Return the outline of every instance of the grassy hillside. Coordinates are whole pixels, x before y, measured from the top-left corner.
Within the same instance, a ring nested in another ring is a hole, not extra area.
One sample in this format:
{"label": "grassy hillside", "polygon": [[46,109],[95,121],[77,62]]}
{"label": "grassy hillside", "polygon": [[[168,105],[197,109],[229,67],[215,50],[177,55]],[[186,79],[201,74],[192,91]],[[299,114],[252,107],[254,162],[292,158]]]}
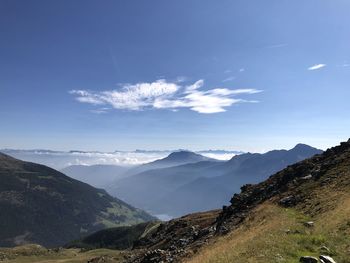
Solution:
{"label": "grassy hillside", "polygon": [[61,245],[80,237],[104,228],[135,224],[154,219],[150,215],[108,195],[104,190],[97,189],[86,184],[70,178],[61,173],[46,166],[24,162],[0,153],[0,246],[12,246],[30,243],[36,243],[50,247]]}
{"label": "grassy hillside", "polygon": [[25,245],[14,248],[0,248],[0,262],[17,263],[84,263],[88,262],[95,263],[116,263],[123,262],[127,253],[121,251],[115,250],[103,249],[99,249],[87,251],[82,251],[79,249],[47,249],[38,245]]}
{"label": "grassy hillside", "polygon": [[148,234],[159,226],[161,222],[155,221],[150,222],[146,222],[131,226],[126,226],[104,229],[90,235],[81,239],[69,243],[64,247],[71,248],[96,249],[100,248],[117,249],[121,250],[124,249],[132,248],[134,243],[144,236]]}

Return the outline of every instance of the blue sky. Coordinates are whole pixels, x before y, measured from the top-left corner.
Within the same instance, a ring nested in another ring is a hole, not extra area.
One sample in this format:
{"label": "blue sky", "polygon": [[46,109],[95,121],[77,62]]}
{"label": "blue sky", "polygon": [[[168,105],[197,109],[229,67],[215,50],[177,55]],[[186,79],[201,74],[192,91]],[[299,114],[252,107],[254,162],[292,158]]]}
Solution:
{"label": "blue sky", "polygon": [[77,1],[0,0],[0,148],[42,148],[60,150],[78,149],[104,151],[141,149],[233,149],[249,151],[263,151],[276,148],[289,148],[301,141],[321,148],[326,148],[350,137],[350,87],[350,2],[346,0],[223,0],[219,1],[187,0],[167,1],[161,0],[139,1],[133,0]]}

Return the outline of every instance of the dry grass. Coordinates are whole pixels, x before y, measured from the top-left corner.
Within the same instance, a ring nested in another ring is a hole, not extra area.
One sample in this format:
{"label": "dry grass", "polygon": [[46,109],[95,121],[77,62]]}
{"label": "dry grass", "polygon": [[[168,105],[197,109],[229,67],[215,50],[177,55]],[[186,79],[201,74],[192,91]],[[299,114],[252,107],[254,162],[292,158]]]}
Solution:
{"label": "dry grass", "polygon": [[[93,250],[85,252],[81,252],[77,249],[63,249],[58,252],[49,251],[43,248],[38,248],[31,245],[27,246],[18,247],[11,249],[0,249],[0,261],[12,263],[85,263],[93,258],[99,257],[103,256],[107,260],[103,262],[110,263],[115,263],[122,262],[123,258],[122,252],[114,250],[102,249]],[[5,255],[6,259],[1,260],[1,255]]]}
{"label": "dry grass", "polygon": [[[219,238],[215,243],[203,248],[195,257],[187,261],[189,263],[212,263],[267,262],[283,262],[290,263],[298,262],[300,256],[306,255],[319,256],[322,246],[326,246],[331,250],[330,254],[336,259],[338,263],[350,263],[350,196],[344,192],[342,198],[328,195],[327,200],[323,200],[326,205],[334,205],[333,209],[325,213],[321,213],[312,218],[307,216],[295,209],[287,209],[279,207],[273,204],[264,204],[258,207],[250,217],[246,220],[244,224],[227,236]],[[306,227],[303,223],[310,220],[314,221],[316,225],[312,228]],[[332,200],[337,200],[336,205]]]}

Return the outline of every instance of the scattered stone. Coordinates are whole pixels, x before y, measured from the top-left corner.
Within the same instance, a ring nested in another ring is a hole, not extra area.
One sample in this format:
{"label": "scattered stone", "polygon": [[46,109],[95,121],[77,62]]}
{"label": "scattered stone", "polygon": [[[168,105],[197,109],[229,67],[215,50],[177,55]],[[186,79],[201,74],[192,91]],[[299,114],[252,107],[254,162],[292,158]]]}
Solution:
{"label": "scattered stone", "polygon": [[314,227],[314,222],[312,221],[307,221],[309,222],[304,222],[304,226],[309,227],[309,228]]}
{"label": "scattered stone", "polygon": [[304,256],[300,258],[299,262],[304,263],[318,263],[318,259],[314,257],[310,256]]}
{"label": "scattered stone", "polygon": [[281,205],[287,207],[294,206],[296,203],[296,198],[293,196],[288,196],[283,198],[279,201],[280,206]]}
{"label": "scattered stone", "polygon": [[224,226],[220,226],[220,229],[219,227],[218,232],[225,235],[225,234],[229,233],[229,229],[228,228]]}
{"label": "scattered stone", "polygon": [[91,259],[86,262],[88,263],[102,263],[107,262],[105,258],[106,257],[101,256],[103,257],[96,257]]}
{"label": "scattered stone", "polygon": [[322,255],[318,258],[320,258],[320,262],[323,263],[336,263],[336,261],[332,258],[330,256]]}
{"label": "scattered stone", "polygon": [[302,180],[306,180],[304,181],[312,179],[314,177],[310,174],[306,176],[299,178]]}

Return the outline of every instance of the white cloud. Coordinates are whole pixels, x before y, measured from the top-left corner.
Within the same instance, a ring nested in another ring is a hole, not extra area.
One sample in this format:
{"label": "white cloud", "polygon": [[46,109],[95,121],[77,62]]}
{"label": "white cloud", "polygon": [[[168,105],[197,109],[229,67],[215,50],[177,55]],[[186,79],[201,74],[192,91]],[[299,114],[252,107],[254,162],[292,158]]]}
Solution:
{"label": "white cloud", "polygon": [[229,76],[231,77],[226,78],[223,80],[221,81],[224,82],[229,82],[234,80],[237,78],[234,76]]}
{"label": "white cloud", "polygon": [[316,70],[326,67],[326,64],[316,64],[312,66],[307,69],[311,71],[313,70]]}
{"label": "white cloud", "polygon": [[179,76],[176,78],[176,82],[181,83],[188,81],[188,78],[185,76]]}
{"label": "white cloud", "polygon": [[170,109],[175,111],[181,108],[188,108],[199,113],[203,113],[207,114],[227,111],[225,108],[237,103],[248,102],[253,102],[234,97],[238,95],[248,94],[254,94],[262,91],[254,89],[236,89],[218,88],[207,90],[200,90],[204,85],[204,80],[199,80],[190,85],[182,86],[178,83],[172,83],[165,80],[160,80],[150,83],[127,84],[120,90],[105,91],[99,92],[94,92],[83,90],[73,90],[69,92],[76,96],[76,100],[83,103],[87,103],[95,105],[104,105],[111,106],[116,109],[141,110],[149,108],[160,109]]}

